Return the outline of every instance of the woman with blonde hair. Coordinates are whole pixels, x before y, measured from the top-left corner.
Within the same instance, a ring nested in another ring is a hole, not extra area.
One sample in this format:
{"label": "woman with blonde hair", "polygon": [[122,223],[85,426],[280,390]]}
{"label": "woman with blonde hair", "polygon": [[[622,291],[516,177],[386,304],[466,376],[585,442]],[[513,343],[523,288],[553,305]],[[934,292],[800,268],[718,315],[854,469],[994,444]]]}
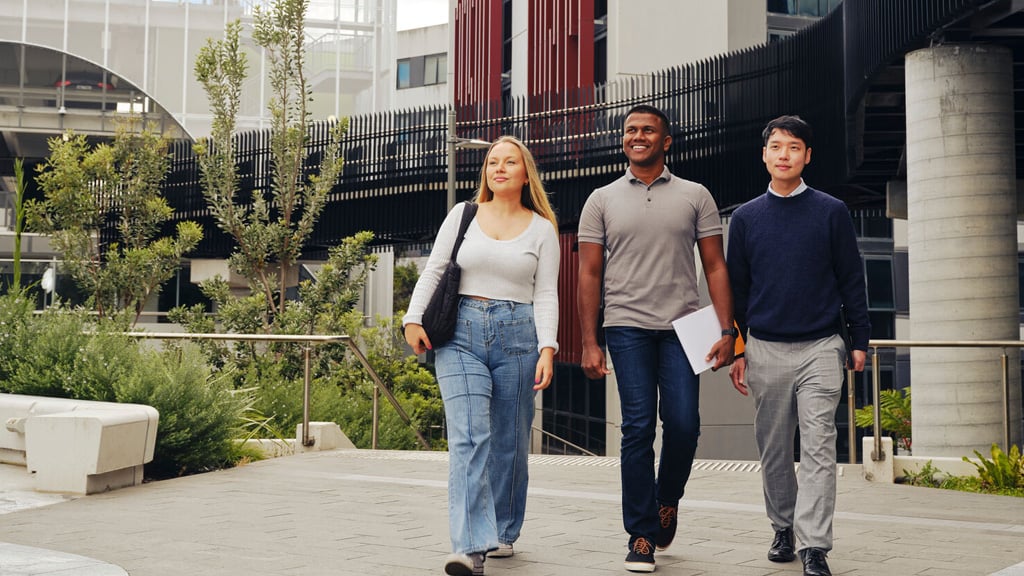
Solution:
{"label": "woman with blonde hair", "polygon": [[[449,518],[453,553],[446,558],[445,573],[453,576],[482,574],[485,557],[511,557],[523,523],[528,480],[527,467],[535,394],[552,383],[558,316],[557,283],[560,256],[556,220],[532,155],[520,140],[505,135],[490,145],[474,201],[478,207],[455,260],[462,267],[457,327],[453,338],[435,349],[436,375],[445,406],[449,448]],[[421,324],[423,312],[450,258],[466,202],[451,209],[438,232],[431,255],[414,290],[403,324],[406,340],[417,355],[433,347]]]}

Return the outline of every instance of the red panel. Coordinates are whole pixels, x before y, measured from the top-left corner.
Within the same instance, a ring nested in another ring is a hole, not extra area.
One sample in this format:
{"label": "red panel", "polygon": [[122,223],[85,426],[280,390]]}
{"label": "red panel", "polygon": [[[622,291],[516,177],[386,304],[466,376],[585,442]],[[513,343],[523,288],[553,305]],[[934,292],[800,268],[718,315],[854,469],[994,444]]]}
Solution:
{"label": "red panel", "polygon": [[[543,111],[591,104],[591,97],[581,98],[579,88],[592,88],[594,81],[594,9],[592,0],[529,0],[527,22],[528,45],[526,63],[514,58],[512,74],[521,78],[525,76],[531,111]],[[502,34],[503,0],[459,0],[456,7],[455,24],[455,52],[453,59],[455,74],[455,105],[460,111],[460,120],[470,120],[468,108],[475,107],[477,116],[486,117],[500,113],[496,107],[493,114],[486,111],[487,106],[501,101]],[[533,134],[531,129],[531,137],[544,138],[546,134]]]}
{"label": "red panel", "polygon": [[560,234],[560,268],[558,286],[559,308],[559,322],[558,335],[559,351],[556,357],[556,361],[566,363],[580,364],[582,355],[582,338],[577,307],[577,296],[576,292],[578,283],[579,265],[578,252],[575,248],[577,240],[577,236],[575,232]]}
{"label": "red panel", "polygon": [[455,14],[454,95],[456,109],[460,111],[460,120],[471,119],[465,116],[465,108],[500,101],[501,91],[502,47],[502,0],[459,0]]}
{"label": "red panel", "polygon": [[528,74],[527,90],[530,96],[554,95],[554,101],[533,100],[532,111],[540,111],[555,108],[576,106],[590,102],[579,102],[576,93],[579,88],[592,88],[594,80],[594,10],[592,0],[530,0],[528,33],[530,40],[527,70],[518,69],[512,72]]}

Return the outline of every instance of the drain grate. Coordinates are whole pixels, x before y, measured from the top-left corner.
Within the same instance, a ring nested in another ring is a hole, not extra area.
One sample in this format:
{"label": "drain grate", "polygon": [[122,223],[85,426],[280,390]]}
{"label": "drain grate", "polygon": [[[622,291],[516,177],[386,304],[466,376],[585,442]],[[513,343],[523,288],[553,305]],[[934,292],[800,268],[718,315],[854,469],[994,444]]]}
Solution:
{"label": "drain grate", "polygon": [[[338,456],[380,460],[435,461],[447,461],[448,453],[439,451],[361,450],[344,450],[336,452]],[[532,454],[530,458],[530,463],[536,465],[551,465],[581,467],[619,467],[619,459],[615,457]],[[737,472],[751,472],[758,473],[762,470],[760,463],[756,461],[694,460],[693,470],[704,471]]]}

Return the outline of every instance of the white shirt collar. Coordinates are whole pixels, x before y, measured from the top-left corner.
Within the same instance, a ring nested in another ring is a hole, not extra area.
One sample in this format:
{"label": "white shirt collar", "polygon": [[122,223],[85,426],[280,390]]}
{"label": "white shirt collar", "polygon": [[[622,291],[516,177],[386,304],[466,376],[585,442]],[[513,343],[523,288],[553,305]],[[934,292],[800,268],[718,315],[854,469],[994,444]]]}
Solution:
{"label": "white shirt collar", "polygon": [[774,191],[769,182],[768,189],[769,193],[778,197],[784,198],[789,197],[793,197],[805,191],[808,187],[801,177],[800,183],[796,189],[792,191],[789,195],[783,196]]}

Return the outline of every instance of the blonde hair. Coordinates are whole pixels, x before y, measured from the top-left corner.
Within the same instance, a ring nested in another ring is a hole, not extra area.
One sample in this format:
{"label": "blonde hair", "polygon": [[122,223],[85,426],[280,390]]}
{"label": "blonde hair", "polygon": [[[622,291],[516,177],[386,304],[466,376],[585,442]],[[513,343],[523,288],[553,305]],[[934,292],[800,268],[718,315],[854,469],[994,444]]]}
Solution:
{"label": "blonde hair", "polygon": [[[510,143],[518,147],[522,155],[527,173],[528,181],[521,194],[521,204],[550,221],[558,233],[558,221],[549,201],[545,190],[534,158],[532,154],[522,141],[512,136],[502,136],[493,142],[488,149],[487,158],[495,146],[504,143]],[[478,203],[487,202],[493,200],[493,192],[488,188],[486,172],[487,162],[486,158],[481,171],[480,183],[474,201]]]}

